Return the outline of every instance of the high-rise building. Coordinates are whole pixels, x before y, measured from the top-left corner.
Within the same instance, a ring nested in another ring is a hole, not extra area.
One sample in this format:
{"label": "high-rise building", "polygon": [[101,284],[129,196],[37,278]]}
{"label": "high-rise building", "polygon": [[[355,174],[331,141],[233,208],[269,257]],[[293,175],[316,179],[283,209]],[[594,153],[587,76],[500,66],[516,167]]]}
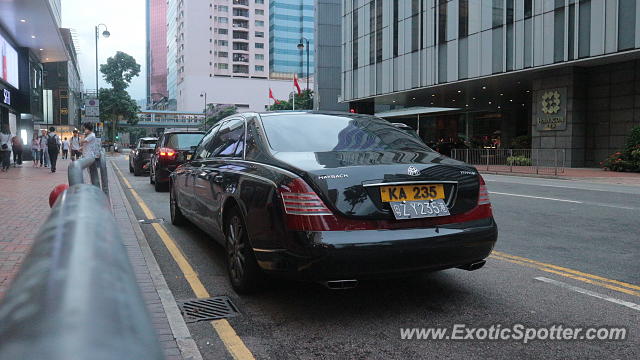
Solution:
{"label": "high-rise building", "polygon": [[315,0],[314,8],[316,21],[315,28],[315,52],[323,55],[315,62],[314,91],[314,110],[346,111],[349,105],[339,102],[341,91],[341,80],[342,49],[341,38],[342,29],[341,22],[342,0]]}
{"label": "high-rise building", "polygon": [[167,47],[168,51],[168,80],[169,100],[176,99],[177,109],[181,111],[204,111],[205,103],[210,104],[233,104],[241,110],[263,111],[269,102],[268,98],[269,88],[272,88],[274,95],[280,98],[286,98],[292,89],[291,81],[281,81],[269,80],[269,9],[264,0],[233,0],[187,1],[169,0],[167,21],[168,25]]}
{"label": "high-rise building", "polygon": [[154,107],[159,104],[166,104],[166,100],[168,96],[167,89],[167,0],[147,0],[146,5],[146,15],[147,19],[146,23],[147,49],[147,106]]}
{"label": "high-rise building", "polygon": [[356,112],[372,112],[380,105],[392,106],[391,110],[377,115],[403,122],[417,129],[426,142],[464,140],[477,147],[508,147],[523,141],[512,141],[517,138],[530,140],[534,155],[544,149],[559,149],[567,166],[593,166],[624,146],[625,139],[633,125],[640,125],[640,59],[640,1],[632,0],[535,1],[531,0],[381,0],[365,1],[342,1],[343,54],[342,73],[342,96]]}
{"label": "high-rise building", "polygon": [[[315,64],[314,17],[314,0],[269,0],[269,56],[270,74],[272,78],[279,78],[290,79],[295,72],[300,79],[307,77],[307,69],[313,78]],[[307,40],[309,44],[309,63],[307,63]],[[298,44],[303,44],[306,48],[298,48]]]}

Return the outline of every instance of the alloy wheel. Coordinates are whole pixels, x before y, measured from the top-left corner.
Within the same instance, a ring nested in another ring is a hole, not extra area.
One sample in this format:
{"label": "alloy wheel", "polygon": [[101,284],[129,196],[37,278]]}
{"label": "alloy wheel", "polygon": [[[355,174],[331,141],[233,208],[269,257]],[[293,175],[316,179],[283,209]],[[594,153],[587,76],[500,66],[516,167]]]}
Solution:
{"label": "alloy wheel", "polygon": [[242,282],[244,276],[246,259],[243,251],[246,244],[244,242],[244,228],[241,219],[237,216],[233,216],[230,220],[228,225],[227,242],[227,251],[229,271],[234,282]]}

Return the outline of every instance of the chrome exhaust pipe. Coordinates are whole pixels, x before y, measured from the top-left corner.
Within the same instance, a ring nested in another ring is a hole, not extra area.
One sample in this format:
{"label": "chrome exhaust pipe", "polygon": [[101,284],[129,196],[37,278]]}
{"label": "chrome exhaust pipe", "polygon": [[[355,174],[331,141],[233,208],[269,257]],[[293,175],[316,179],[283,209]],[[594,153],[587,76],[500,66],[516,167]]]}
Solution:
{"label": "chrome exhaust pipe", "polygon": [[322,283],[325,286],[329,289],[334,290],[340,290],[351,289],[357,287],[358,284],[358,280],[352,279],[348,279],[350,280],[338,280],[326,281]]}
{"label": "chrome exhaust pipe", "polygon": [[480,261],[468,264],[458,267],[460,269],[471,271],[477,270],[483,267],[486,263],[485,259]]}

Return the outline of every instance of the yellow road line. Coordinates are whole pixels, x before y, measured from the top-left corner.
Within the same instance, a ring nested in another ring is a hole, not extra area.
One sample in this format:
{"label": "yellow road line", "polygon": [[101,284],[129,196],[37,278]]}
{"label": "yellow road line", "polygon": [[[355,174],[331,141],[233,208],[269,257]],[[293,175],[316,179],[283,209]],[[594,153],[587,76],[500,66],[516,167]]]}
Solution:
{"label": "yellow road line", "polygon": [[618,285],[619,286],[626,287],[631,289],[640,290],[640,286],[616,280],[610,279],[595,275],[590,274],[567,268],[551,264],[541,262],[522,257],[517,256],[504,253],[497,251],[493,251],[492,254],[516,260],[554,269],[562,271],[580,276],[589,278]]}
{"label": "yellow road line", "polygon": [[512,259],[492,254],[490,257],[505,261],[540,270],[558,275],[580,281],[594,285],[610,289],[616,291],[631,295],[640,297],[640,293],[635,291],[601,282],[588,279],[584,277],[574,275],[560,271],[555,270],[545,267],[534,264]]}
{"label": "yellow road line", "polygon": [[[175,261],[192,289],[197,298],[207,298],[211,296],[200,280],[197,273],[190,264],[182,251],[160,223],[153,223],[152,226]],[[226,319],[212,321],[211,325],[217,333],[232,357],[236,360],[250,360],[255,358]],[[116,164],[112,162],[113,167],[128,187],[132,195],[148,219],[154,219],[155,215],[148,207],[119,169]]]}

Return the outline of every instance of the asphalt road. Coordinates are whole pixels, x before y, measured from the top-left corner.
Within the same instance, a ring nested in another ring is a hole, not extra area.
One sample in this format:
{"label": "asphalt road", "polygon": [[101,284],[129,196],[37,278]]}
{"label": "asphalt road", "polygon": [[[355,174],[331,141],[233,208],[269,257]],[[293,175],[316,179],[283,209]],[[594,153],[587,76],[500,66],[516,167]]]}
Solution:
{"label": "asphalt road", "polygon": [[[330,291],[317,284],[286,282],[272,282],[263,293],[250,296],[238,296],[231,288],[226,277],[223,249],[204,233],[194,228],[177,228],[169,223],[168,193],[156,193],[146,177],[135,177],[128,172],[126,156],[113,160],[139,196],[156,217],[164,219],[163,227],[179,247],[209,294],[230,296],[242,314],[228,320],[237,334],[256,359],[394,359],[429,358],[448,359],[471,358],[495,359],[508,358],[588,358],[635,359],[640,358],[640,209],[640,187],[486,175],[489,191],[500,233],[495,254],[481,270],[471,272],[455,269],[399,280],[369,281],[352,290]],[[583,328],[618,325],[627,329],[627,339],[620,341],[579,340],[569,341],[537,340],[526,344],[515,340],[401,340],[401,328],[445,327],[450,332],[455,324],[465,324],[469,327],[511,326],[521,324],[527,327],[548,327],[554,325]],[[142,224],[142,228],[173,294],[178,301],[195,298],[194,292],[152,225]],[[188,324],[204,359],[231,358],[220,338],[208,322]],[[127,195],[139,219],[146,219],[138,200],[127,189]]]}

